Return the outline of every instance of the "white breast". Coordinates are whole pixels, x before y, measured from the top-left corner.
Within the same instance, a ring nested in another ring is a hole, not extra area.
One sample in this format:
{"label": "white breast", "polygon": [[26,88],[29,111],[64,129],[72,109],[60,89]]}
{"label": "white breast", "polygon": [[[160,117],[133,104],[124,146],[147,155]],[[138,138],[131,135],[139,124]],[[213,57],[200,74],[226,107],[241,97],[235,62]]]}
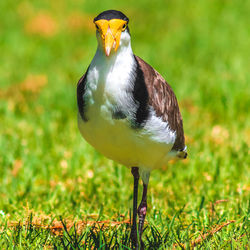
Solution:
{"label": "white breast", "polygon": [[135,62],[132,50],[128,51],[125,50],[108,59],[101,53],[97,52],[89,68],[87,79],[86,93],[84,97],[86,101],[86,112],[87,122],[83,122],[79,114],[78,117],[78,123],[82,136],[96,149],[107,157],[128,166],[139,166],[148,169],[158,168],[166,164],[169,157],[168,153],[171,149],[175,140],[175,133],[169,129],[168,124],[155,116],[155,113],[151,107],[149,118],[143,129],[133,129],[128,119],[112,119],[112,111],[116,105],[123,107],[131,117],[136,111],[136,106],[133,100],[133,96],[128,90],[133,87],[133,80],[134,76],[132,71],[132,67]]}

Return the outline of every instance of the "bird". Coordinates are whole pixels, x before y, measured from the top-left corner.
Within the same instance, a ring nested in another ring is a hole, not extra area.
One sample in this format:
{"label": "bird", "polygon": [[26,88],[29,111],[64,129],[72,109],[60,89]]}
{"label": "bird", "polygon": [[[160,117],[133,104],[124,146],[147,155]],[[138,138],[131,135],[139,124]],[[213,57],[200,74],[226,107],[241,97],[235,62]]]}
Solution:
{"label": "bird", "polygon": [[[131,45],[131,36],[128,24],[130,19],[123,13],[117,10],[107,10],[102,12],[94,18],[93,22],[96,28],[97,48],[94,56],[84,75],[79,80],[77,86],[78,127],[83,138],[99,152],[106,157],[131,169],[134,181],[133,194],[133,214],[130,238],[135,249],[143,245],[142,236],[147,207],[147,191],[151,170],[160,169],[167,165],[169,160],[176,159],[186,159],[187,153],[182,118],[176,97],[171,87],[157,71],[142,59],[134,54]],[[137,208],[139,177],[143,183],[142,200]],[[137,213],[139,218],[137,223]]]}

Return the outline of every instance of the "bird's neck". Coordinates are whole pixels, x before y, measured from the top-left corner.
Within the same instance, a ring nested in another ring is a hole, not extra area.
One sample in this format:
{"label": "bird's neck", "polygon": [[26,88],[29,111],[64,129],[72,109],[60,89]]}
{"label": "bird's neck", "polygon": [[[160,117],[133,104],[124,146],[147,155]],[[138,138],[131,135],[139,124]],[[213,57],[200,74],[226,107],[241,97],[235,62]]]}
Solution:
{"label": "bird's neck", "polygon": [[98,86],[105,86],[105,91],[112,93],[117,93],[117,89],[128,89],[131,84],[131,88],[134,80],[134,74],[136,66],[137,65],[135,59],[131,46],[120,46],[116,52],[112,52],[109,57],[106,56],[102,48],[98,48],[89,68],[88,78],[92,79],[93,85]]}
{"label": "bird's neck", "polygon": [[125,45],[119,47],[117,51],[112,51],[110,55],[108,56],[106,56],[104,51],[102,47],[100,46],[97,47],[97,50],[94,59],[94,61],[98,61],[102,63],[101,64],[106,66],[107,68],[108,66],[112,67],[119,64],[123,64],[123,65],[127,63],[127,64],[132,66],[134,61],[134,56],[131,45],[130,43],[125,46]]}

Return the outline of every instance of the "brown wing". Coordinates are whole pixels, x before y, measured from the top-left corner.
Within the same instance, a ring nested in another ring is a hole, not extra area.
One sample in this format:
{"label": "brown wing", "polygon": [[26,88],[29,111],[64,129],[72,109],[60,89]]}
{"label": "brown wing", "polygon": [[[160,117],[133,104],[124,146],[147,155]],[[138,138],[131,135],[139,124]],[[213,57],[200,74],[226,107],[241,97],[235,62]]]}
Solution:
{"label": "brown wing", "polygon": [[169,84],[165,81],[163,77],[147,63],[137,56],[135,57],[144,75],[144,79],[148,92],[149,100],[149,104],[153,107],[155,111],[157,116],[162,118],[165,121],[167,121],[171,129],[176,132],[176,139],[172,149],[178,151],[184,150],[185,146],[185,140],[184,135],[182,118],[179,109],[178,103],[175,95],[172,89]]}

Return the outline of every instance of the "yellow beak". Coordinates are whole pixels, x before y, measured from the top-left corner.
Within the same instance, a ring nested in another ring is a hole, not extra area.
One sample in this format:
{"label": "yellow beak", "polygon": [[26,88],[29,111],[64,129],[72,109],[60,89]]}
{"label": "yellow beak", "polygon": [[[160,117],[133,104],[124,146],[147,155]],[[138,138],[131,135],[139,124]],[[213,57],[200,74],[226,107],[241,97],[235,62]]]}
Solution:
{"label": "yellow beak", "polygon": [[118,47],[119,47],[120,41],[121,32],[125,30],[127,22],[123,20],[119,19],[114,19],[108,20],[102,19],[95,22],[97,29],[101,36],[104,50],[106,56],[109,56],[112,50],[117,51]]}

